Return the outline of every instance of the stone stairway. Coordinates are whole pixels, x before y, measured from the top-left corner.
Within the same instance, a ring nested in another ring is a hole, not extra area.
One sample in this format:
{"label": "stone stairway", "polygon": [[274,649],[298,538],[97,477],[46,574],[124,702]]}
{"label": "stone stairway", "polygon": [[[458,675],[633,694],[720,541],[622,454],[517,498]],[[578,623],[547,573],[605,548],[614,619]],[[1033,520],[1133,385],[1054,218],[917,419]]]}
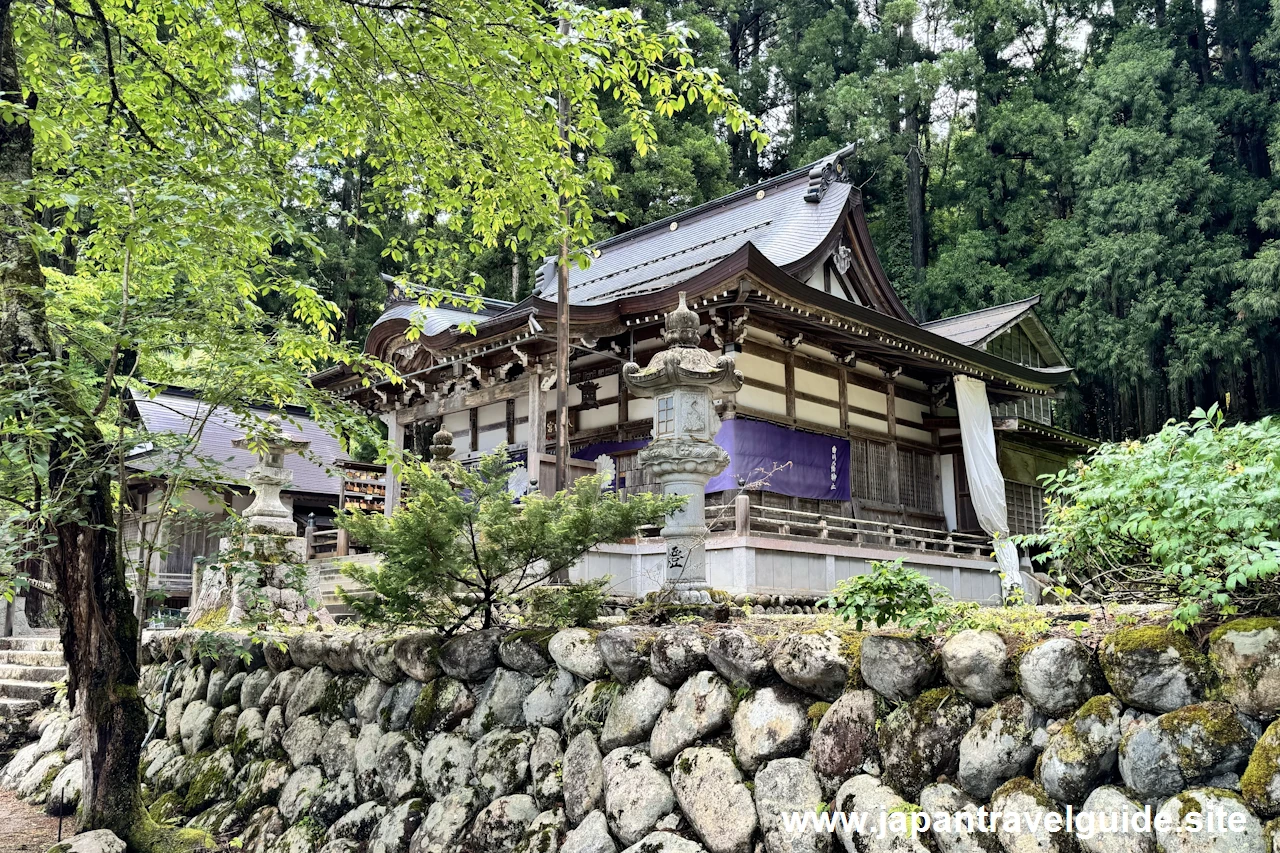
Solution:
{"label": "stone stairway", "polygon": [[66,679],[66,669],[59,640],[56,636],[38,634],[27,636],[0,638],[0,718],[7,717],[25,716],[52,702],[56,683]]}

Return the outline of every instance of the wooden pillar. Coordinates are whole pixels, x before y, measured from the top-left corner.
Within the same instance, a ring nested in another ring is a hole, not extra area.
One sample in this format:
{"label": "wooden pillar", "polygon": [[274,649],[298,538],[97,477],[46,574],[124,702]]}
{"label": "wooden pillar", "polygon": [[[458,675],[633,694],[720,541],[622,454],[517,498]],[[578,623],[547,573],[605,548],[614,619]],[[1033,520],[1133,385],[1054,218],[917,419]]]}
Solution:
{"label": "wooden pillar", "polygon": [[621,427],[629,421],[629,409],[630,393],[622,377],[621,371],[618,372],[618,413],[619,439],[621,439]]}
{"label": "wooden pillar", "polygon": [[[933,470],[934,500],[939,514],[944,515],[944,528],[945,526],[945,504],[942,485],[942,477],[940,443],[940,430],[935,427],[930,430],[931,440],[935,450],[933,457]],[[937,418],[939,413],[937,395],[930,394],[930,416]]]}
{"label": "wooden pillar", "polygon": [[[837,364],[836,371],[836,376],[838,388],[839,428],[842,436],[848,438],[849,425],[848,414],[848,368],[842,364]],[[850,497],[841,501],[842,513],[851,518],[856,516],[851,494]],[[852,469],[849,473],[851,490],[852,488]],[[853,461],[851,452],[850,457],[850,469]]]}
{"label": "wooden pillar", "polygon": [[[530,454],[542,454],[545,450],[546,428],[546,418],[545,399],[541,384],[543,377],[543,369],[541,364],[535,364],[529,375],[529,433],[528,448]],[[538,476],[536,467],[531,465],[530,472],[532,476]]]}
{"label": "wooden pillar", "polygon": [[516,407],[515,398],[507,399],[505,409],[506,431],[506,442],[509,448],[516,443]]}
{"label": "wooden pillar", "polygon": [[784,363],[786,416],[793,421],[796,417],[796,409],[795,396],[796,392],[795,381],[795,361],[794,352],[789,351],[786,355]]}
{"label": "wooden pillar", "polygon": [[891,492],[895,503],[901,503],[898,449],[896,438],[896,387],[894,378],[888,377],[886,383],[886,417],[887,429],[890,440],[889,451],[889,476]]}
{"label": "wooden pillar", "polygon": [[[395,412],[383,413],[382,418],[388,429],[388,439],[393,452],[393,456],[404,452],[405,446],[405,428],[398,423]],[[386,515],[390,516],[399,504],[400,496],[400,482],[392,466],[388,466],[385,476],[385,488],[384,511]]]}
{"label": "wooden pillar", "polygon": [[750,494],[742,493],[735,496],[735,535],[740,536],[746,536],[750,535]]}
{"label": "wooden pillar", "polygon": [[479,407],[474,407],[469,410],[469,448],[472,453],[478,452],[479,448]]}

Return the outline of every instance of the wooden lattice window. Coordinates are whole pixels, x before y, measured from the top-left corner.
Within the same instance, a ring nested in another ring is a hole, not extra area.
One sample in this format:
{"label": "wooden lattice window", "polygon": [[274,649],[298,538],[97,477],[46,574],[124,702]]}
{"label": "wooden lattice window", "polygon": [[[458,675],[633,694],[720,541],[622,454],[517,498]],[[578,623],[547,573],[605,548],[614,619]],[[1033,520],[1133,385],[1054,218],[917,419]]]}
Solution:
{"label": "wooden lattice window", "polygon": [[1043,487],[1006,480],[1005,484],[1006,500],[1008,511],[1008,520],[1011,532],[1015,534],[1029,534],[1039,532],[1043,526],[1044,496]]}
{"label": "wooden lattice window", "polygon": [[165,575],[191,576],[196,557],[207,557],[217,552],[218,537],[213,530],[214,521],[204,518],[189,518],[170,522],[167,526],[165,544],[168,549],[161,572]]}
{"label": "wooden lattice window", "polygon": [[851,446],[851,483],[854,498],[885,503],[897,503],[897,495],[891,472],[890,460],[893,449],[890,445],[865,439],[854,438],[850,440]]}
{"label": "wooden lattice window", "polygon": [[898,453],[899,473],[899,490],[900,500],[907,508],[930,513],[939,513],[940,509],[936,486],[935,457],[932,453],[899,447]]}

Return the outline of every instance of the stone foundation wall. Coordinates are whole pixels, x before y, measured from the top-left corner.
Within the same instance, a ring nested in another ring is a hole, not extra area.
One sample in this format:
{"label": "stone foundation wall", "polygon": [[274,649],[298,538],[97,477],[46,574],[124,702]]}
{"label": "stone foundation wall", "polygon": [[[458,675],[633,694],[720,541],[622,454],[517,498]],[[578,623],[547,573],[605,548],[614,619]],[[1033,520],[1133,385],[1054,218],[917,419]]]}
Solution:
{"label": "stone foundation wall", "polygon": [[[623,626],[605,630],[477,631],[442,642],[432,634],[304,633],[256,646],[230,634],[245,654],[201,660],[193,633],[149,634],[143,683],[148,707],[165,709],[141,766],[155,817],[204,827],[237,849],[259,853],[698,853],[1032,852],[1268,853],[1280,838],[1280,620],[1247,620],[1221,627],[1203,645],[1159,627],[1121,628],[1097,640],[1058,635],[1029,643],[978,630],[926,641],[903,635],[784,629],[782,620],[754,620],[743,625]],[[65,715],[52,714],[0,775],[0,783],[57,811],[73,808],[78,767]],[[1025,816],[1019,828],[933,827],[917,835],[893,829],[915,812],[984,814],[983,808]],[[787,833],[783,814],[811,810],[869,814],[873,829],[884,815],[888,836],[852,831]],[[1072,835],[1059,826],[1066,816],[1137,815],[1149,804],[1160,830],[1129,820],[1129,833]],[[1175,829],[1189,814],[1219,811],[1241,831],[1181,833]]]}

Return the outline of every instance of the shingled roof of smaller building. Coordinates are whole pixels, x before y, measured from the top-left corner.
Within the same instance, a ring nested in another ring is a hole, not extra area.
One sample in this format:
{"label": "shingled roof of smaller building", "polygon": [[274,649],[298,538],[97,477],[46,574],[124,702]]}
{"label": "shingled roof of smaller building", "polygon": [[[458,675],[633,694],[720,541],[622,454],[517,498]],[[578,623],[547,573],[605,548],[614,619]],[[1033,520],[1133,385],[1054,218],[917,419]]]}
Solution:
{"label": "shingled roof of smaller building", "polygon": [[924,328],[939,335],[969,346],[979,346],[994,337],[1014,323],[1039,303],[1041,297],[1036,295],[1019,301],[982,309],[922,324]]}
{"label": "shingled roof of smaller building", "polygon": [[[229,485],[244,485],[244,472],[258,462],[254,454],[232,446],[232,441],[246,435],[246,424],[240,415],[225,409],[215,409],[208,419],[200,436],[198,451],[203,460],[217,464],[226,475],[217,481]],[[208,411],[208,405],[185,389],[167,389],[153,398],[136,390],[131,391],[132,402],[148,434],[189,434],[193,427]],[[337,461],[348,459],[339,441],[300,411],[290,407],[282,423],[285,432],[311,441],[308,454],[331,465]],[[341,478],[316,462],[295,454],[285,456],[285,467],[295,475],[286,492],[337,496],[341,490]],[[129,466],[136,470],[147,471],[156,460],[155,452],[144,449],[130,457]],[[270,409],[260,408],[263,417],[271,413]]]}

